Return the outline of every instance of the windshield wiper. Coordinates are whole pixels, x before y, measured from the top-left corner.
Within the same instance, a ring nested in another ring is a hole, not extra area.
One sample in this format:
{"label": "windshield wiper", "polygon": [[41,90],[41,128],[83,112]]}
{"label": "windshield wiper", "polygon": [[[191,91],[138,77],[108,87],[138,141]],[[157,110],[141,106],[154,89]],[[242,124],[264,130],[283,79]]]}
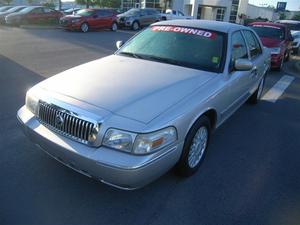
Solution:
{"label": "windshield wiper", "polygon": [[142,57],[141,56],[131,52],[119,52],[118,54],[124,55],[132,57],[141,59]]}
{"label": "windshield wiper", "polygon": [[155,56],[147,55],[143,55],[142,58],[144,59],[160,62],[162,62],[174,65],[183,66],[187,66],[187,64],[180,61],[179,61],[172,59],[166,58]]}

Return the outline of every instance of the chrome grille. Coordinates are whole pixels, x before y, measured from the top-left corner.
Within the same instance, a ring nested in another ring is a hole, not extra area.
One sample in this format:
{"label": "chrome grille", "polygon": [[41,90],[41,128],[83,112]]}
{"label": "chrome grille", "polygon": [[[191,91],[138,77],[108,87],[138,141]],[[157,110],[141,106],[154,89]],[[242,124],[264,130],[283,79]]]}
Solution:
{"label": "chrome grille", "polygon": [[91,137],[95,137],[95,131],[97,131],[95,124],[86,120],[79,118],[73,113],[70,112],[55,105],[40,101],[39,106],[38,117],[40,122],[49,128],[59,133],[69,137],[83,143],[87,144],[96,140],[91,140]]}

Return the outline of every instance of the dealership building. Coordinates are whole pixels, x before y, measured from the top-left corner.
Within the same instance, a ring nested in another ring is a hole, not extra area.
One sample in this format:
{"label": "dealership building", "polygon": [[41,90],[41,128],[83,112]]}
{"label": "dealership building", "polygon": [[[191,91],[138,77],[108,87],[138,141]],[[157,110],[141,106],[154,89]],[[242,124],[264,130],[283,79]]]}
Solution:
{"label": "dealership building", "polygon": [[275,10],[267,7],[261,7],[252,5],[248,3],[248,0],[122,0],[122,8],[128,9],[133,8],[150,8],[165,9],[169,8],[182,11],[186,15],[192,16],[196,19],[201,19],[223,21],[237,23],[242,23],[244,18],[249,18],[253,19],[258,17],[265,18],[269,20],[276,20],[276,15]]}

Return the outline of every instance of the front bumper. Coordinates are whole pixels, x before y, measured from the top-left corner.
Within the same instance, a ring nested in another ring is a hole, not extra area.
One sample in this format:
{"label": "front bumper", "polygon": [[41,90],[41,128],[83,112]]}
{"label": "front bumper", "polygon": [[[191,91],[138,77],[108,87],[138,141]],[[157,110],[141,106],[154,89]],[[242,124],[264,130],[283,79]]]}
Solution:
{"label": "front bumper", "polygon": [[32,113],[24,106],[17,112],[17,117],[20,123],[22,129],[26,136],[39,147],[54,158],[67,166],[85,175],[96,179],[102,182],[115,187],[128,190],[136,189],[142,187],[156,179],[165,173],[174,166],[179,159],[183,145],[182,143],[161,150],[159,154],[145,155],[137,156],[103,147],[96,148],[90,147],[80,143],[75,142],[68,138],[62,136],[48,129],[40,123]]}
{"label": "front bumper", "polygon": [[119,27],[131,27],[133,22],[133,21],[118,20],[117,22]]}
{"label": "front bumper", "polygon": [[272,54],[271,57],[271,68],[279,68],[281,64],[282,58],[285,57],[280,54]]}

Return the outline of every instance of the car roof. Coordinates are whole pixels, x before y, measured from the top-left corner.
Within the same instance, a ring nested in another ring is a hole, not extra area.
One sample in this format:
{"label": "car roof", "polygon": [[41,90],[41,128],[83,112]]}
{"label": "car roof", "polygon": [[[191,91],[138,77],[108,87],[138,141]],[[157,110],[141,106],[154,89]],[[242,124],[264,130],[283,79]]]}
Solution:
{"label": "car roof", "polygon": [[250,23],[249,26],[255,25],[270,26],[281,28],[285,28],[288,27],[284,24],[279,23],[267,22],[252,22],[254,23]]}
{"label": "car roof", "polygon": [[161,25],[180,26],[190,27],[218,31],[218,32],[229,33],[235,31],[235,30],[248,29],[250,29],[242,25],[226,22],[217,21],[209,20],[200,20],[192,19],[190,20],[182,19],[180,20],[169,20],[156,23],[152,25]]}
{"label": "car roof", "polygon": [[300,21],[294,20],[279,20],[275,22],[277,22],[277,23],[292,24],[300,24]]}

